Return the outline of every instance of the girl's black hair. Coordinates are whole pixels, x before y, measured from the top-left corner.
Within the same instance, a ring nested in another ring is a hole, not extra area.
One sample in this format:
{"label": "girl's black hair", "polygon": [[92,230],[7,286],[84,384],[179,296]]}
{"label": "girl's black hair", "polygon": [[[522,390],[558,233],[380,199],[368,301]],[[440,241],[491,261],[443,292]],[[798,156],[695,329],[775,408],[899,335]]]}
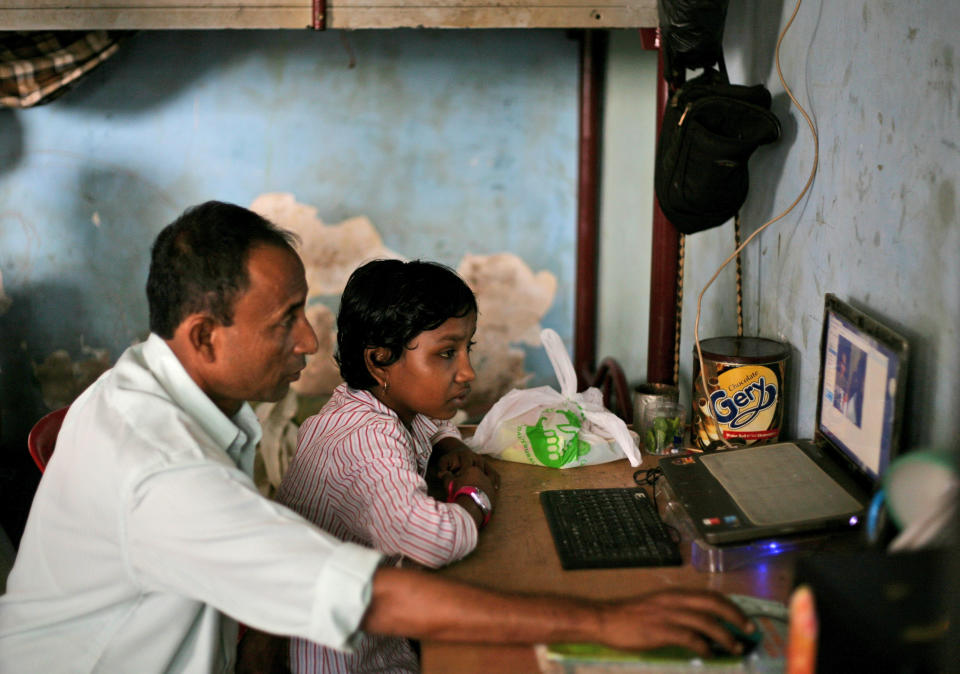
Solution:
{"label": "girl's black hair", "polygon": [[391,259],[367,262],[352,273],[342,294],[337,320],[337,351],[335,356],[342,377],[351,388],[367,390],[378,384],[368,370],[364,358],[365,349],[383,347],[389,352],[389,357],[380,361],[380,365],[389,365],[399,360],[407,344],[422,332],[435,329],[451,318],[459,318],[478,311],[475,296],[465,282],[450,268],[438,263],[417,260],[408,262]]}

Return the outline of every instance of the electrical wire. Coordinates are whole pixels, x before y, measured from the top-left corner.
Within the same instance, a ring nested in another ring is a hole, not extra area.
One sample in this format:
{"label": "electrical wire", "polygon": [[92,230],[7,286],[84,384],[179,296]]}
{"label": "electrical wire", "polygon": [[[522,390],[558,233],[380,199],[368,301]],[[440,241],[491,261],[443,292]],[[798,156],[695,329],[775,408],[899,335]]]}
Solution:
{"label": "electrical wire", "polygon": [[[741,243],[721,265],[704,286],[698,296],[694,332],[694,337],[704,393],[709,392],[699,337],[699,328],[702,300],[706,291],[719,275],[726,265],[736,258],[747,245],[770,225],[782,219],[795,208],[810,188],[817,172],[819,157],[819,146],[818,135],[815,125],[806,111],[796,98],[784,79],[780,62],[780,48],[782,42],[798,13],[802,0],[797,0],[794,10],[780,34],[776,45],[775,54],[776,67],[780,82],[790,99],[803,116],[812,134],[814,155],[813,162],[809,176],[803,188],[792,204],[777,216],[763,224]],[[720,438],[728,448],[734,447],[726,438],[721,429]],[[714,402],[708,397],[708,402],[715,419],[717,414]]]}
{"label": "electrical wire", "polygon": [[[663,470],[657,466],[649,469],[639,469],[633,472],[633,479],[636,484],[642,487],[650,487],[650,492],[652,499],[654,510],[659,514],[659,506],[657,500],[657,487],[663,476]],[[661,522],[668,531],[673,541],[678,544],[682,541],[682,534],[678,529],[661,518]]]}

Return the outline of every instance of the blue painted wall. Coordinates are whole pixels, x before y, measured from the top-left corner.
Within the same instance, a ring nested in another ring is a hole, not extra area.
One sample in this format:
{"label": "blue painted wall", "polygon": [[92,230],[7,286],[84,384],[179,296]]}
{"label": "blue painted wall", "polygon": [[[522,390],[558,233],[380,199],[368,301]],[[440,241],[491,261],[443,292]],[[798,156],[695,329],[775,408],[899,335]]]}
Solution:
{"label": "blue painted wall", "polygon": [[[80,356],[80,341],[118,351],[145,332],[146,242],[187,204],[213,197],[248,202],[263,191],[292,191],[329,223],[357,214],[369,215],[394,251],[457,262],[463,252],[517,251],[534,270],[547,269],[559,278],[558,298],[544,322],[569,339],[572,325],[577,48],[561,31],[141,33],[79,88],[48,107],[20,112],[0,110],[0,268],[15,307],[0,319],[0,371],[4,449],[22,458],[22,445],[6,446],[42,410],[29,363],[58,347]],[[786,340],[795,348],[794,383],[787,409],[788,433],[812,435],[823,293],[833,292],[906,333],[914,349],[908,404],[907,447],[956,443],[960,322],[956,178],[960,174],[958,76],[953,28],[960,24],[960,6],[953,0],[932,0],[917,6],[887,2],[830,3],[806,0],[781,49],[783,75],[815,120],[820,134],[820,169],[810,194],[793,213],[757,238],[745,254],[745,332]],[[632,381],[645,377],[648,235],[650,218],[652,76],[656,62],[639,50],[635,33],[625,30],[611,39],[602,216],[599,356],[616,356]],[[778,81],[774,59],[775,40],[795,6],[789,2],[731,2],[724,39],[731,78],[742,83],[765,82],[774,94],[785,137],[751,159],[752,187],[744,212],[744,237],[790,204],[802,188],[813,160],[808,130]],[[733,246],[732,224],[688,237],[680,384],[688,398],[696,295]],[[700,337],[730,334],[736,329],[733,271],[728,267],[705,295]]]}
{"label": "blue painted wall", "polygon": [[[805,1],[781,46],[780,62],[785,80],[814,120],[819,133],[819,170],[811,190],[794,211],[759,235],[744,253],[744,333],[785,340],[795,349],[794,382],[788,403],[788,432],[810,437],[814,429],[819,345],[824,293],[831,292],[902,332],[912,344],[904,447],[958,446],[957,411],[960,407],[960,232],[958,228],[957,180],[960,175],[960,82],[956,34],[960,21],[960,4],[952,0],[932,0],[922,3],[874,2]],[[809,128],[780,85],[773,54],[777,38],[793,11],[795,2],[732,2],[724,36],[731,79],[741,83],[765,82],[774,96],[774,109],[783,123],[784,137],[774,146],[760,149],[751,161],[751,191],[742,213],[744,238],[786,208],[801,191],[812,167],[814,152]],[[732,223],[688,237],[682,383],[689,392],[696,295],[733,247]],[[704,296],[700,338],[736,332],[732,264]]]}
{"label": "blue painted wall", "polygon": [[[188,205],[214,198],[247,205],[265,192],[291,192],[329,225],[358,214],[368,216],[390,249],[404,256],[436,259],[455,266],[464,254],[516,253],[535,271],[547,270],[558,278],[559,292],[543,322],[569,340],[572,333],[575,236],[578,44],[561,31],[401,31],[315,32],[303,31],[138,32],[74,90],[49,105],[25,110],[0,109],[0,270],[13,308],[0,318],[0,416],[4,473],[12,488],[21,481],[10,476],[19,470],[36,480],[23,443],[30,425],[45,411],[31,367],[55,349],[66,349],[75,360],[83,358],[82,345],[109,349],[111,359],[147,333],[144,287],[150,241]],[[553,376],[547,361],[534,355],[529,362],[543,384]]]}

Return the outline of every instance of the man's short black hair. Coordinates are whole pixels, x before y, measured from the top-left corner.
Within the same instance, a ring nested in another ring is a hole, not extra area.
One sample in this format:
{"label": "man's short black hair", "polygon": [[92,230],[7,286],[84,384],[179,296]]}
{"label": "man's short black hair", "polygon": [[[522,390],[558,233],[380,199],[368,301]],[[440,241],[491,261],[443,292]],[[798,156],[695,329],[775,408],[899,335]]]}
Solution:
{"label": "man's short black hair", "polygon": [[352,273],[343,292],[337,319],[337,352],[335,356],[342,377],[351,388],[367,390],[378,384],[368,371],[364,358],[365,348],[385,347],[390,355],[379,362],[380,365],[389,365],[399,360],[407,344],[422,332],[435,329],[449,319],[463,317],[477,310],[476,298],[468,285],[450,268],[438,263],[422,261],[405,262],[392,259],[368,262]]}
{"label": "man's short black hair", "polygon": [[297,237],[277,227],[261,216],[243,207],[216,201],[209,201],[188,209],[176,220],[161,231],[152,247],[150,268],[146,287],[151,331],[166,339],[172,338],[177,327],[189,314],[207,312],[223,325],[232,325],[234,299],[250,285],[246,267],[250,250],[259,245],[270,245],[292,250]]}

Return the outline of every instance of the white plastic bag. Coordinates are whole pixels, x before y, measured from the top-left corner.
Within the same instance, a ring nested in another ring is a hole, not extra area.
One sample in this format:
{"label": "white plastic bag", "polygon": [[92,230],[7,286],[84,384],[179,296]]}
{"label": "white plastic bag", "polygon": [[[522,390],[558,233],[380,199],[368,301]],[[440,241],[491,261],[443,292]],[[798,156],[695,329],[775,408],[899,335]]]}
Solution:
{"label": "white plastic bag", "polygon": [[627,458],[632,466],[638,466],[642,459],[624,421],[603,406],[601,391],[592,387],[581,393],[576,393],[576,376],[571,360],[559,335],[551,329],[541,331],[541,338],[560,385],[560,393],[548,386],[527,389],[514,389],[505,394],[486,414],[468,443],[474,451],[510,461],[561,468],[597,464]]}

